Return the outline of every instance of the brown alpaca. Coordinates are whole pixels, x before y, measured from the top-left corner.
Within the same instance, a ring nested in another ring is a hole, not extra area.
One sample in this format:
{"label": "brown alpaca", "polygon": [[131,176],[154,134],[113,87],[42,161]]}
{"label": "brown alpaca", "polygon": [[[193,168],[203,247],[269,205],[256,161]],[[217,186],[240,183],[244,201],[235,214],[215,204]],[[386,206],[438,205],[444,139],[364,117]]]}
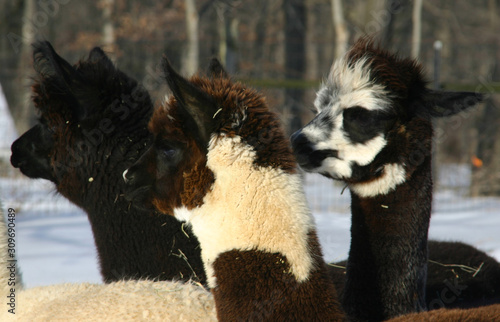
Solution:
{"label": "brown alpaca", "polygon": [[211,78],[193,76],[190,80],[183,79],[165,62],[166,79],[173,93],[166,105],[154,113],[150,125],[155,143],[138,162],[123,174],[132,191],[145,190],[144,186],[150,187],[146,193],[160,211],[175,214],[176,218],[187,221],[200,241],[209,286],[214,294],[218,318],[223,321],[246,320],[289,321],[332,321],[344,319],[332,282],[329,278],[315,230],[312,216],[307,206],[300,179],[293,156],[276,115],[270,111],[261,95],[239,83],[233,83],[222,70],[218,62],[213,62]]}

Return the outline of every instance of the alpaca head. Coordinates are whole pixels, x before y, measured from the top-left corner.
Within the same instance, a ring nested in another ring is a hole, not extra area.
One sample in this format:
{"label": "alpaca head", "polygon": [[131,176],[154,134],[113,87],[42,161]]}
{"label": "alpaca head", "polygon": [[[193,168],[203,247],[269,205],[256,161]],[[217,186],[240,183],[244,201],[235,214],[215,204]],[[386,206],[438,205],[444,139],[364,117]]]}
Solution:
{"label": "alpaca head", "polygon": [[[124,172],[124,179],[130,186],[129,198],[138,198],[144,203],[152,203],[163,213],[172,214],[172,209],[182,207],[190,209],[200,205],[204,196],[214,181],[214,175],[207,165],[207,153],[220,137],[233,138],[253,151],[251,161],[255,166],[272,164],[287,171],[295,171],[294,160],[275,114],[269,111],[263,97],[239,83],[232,82],[218,61],[214,59],[210,65],[207,77],[194,76],[188,80],[177,74],[165,59],[164,64],[166,79],[172,93],[165,105],[154,112],[149,127],[154,136],[153,146],[147,151],[135,165]],[[229,162],[233,161],[240,156],[236,152],[234,156],[227,155]],[[268,149],[276,142],[275,152],[271,153]]]}
{"label": "alpaca head", "polygon": [[47,41],[34,44],[34,67],[36,71],[35,81],[32,87],[34,104],[40,116],[37,124],[12,144],[11,164],[15,167],[20,168],[21,172],[32,178],[43,178],[53,181],[61,193],[78,204],[78,200],[90,184],[100,176],[116,171],[117,180],[121,179],[121,173],[131,161],[135,161],[144,145],[148,145],[149,136],[146,127],[153,108],[148,93],[133,80],[117,69],[101,49],[96,48],[91,51],[88,58],[73,66],[59,56]]}
{"label": "alpaca head", "polygon": [[326,81],[318,92],[314,104],[317,111],[316,117],[308,124],[292,135],[292,145],[300,166],[307,171],[320,173],[331,178],[345,181],[353,191],[363,196],[371,196],[388,193],[411,176],[412,172],[431,154],[432,127],[431,118],[450,116],[475,105],[482,99],[481,94],[465,92],[447,92],[428,89],[423,76],[422,67],[414,60],[401,58],[376,47],[369,38],[361,38],[343,58],[335,62]]}

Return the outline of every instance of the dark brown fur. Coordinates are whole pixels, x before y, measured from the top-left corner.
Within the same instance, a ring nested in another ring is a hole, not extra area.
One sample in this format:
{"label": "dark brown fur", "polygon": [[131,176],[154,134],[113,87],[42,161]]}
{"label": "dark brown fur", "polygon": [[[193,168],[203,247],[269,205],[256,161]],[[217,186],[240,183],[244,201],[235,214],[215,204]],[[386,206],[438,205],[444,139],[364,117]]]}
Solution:
{"label": "dark brown fur", "polygon": [[[168,143],[172,140],[175,140],[177,145],[180,145],[185,152],[189,154],[189,159],[187,156],[168,173],[161,177],[156,178],[151,196],[151,201],[159,211],[168,214],[172,214],[172,209],[183,204],[189,208],[193,208],[202,204],[202,199],[214,181],[213,173],[205,167],[206,159],[206,155],[197,146],[196,140],[189,135],[189,128],[184,127],[181,123],[185,116],[179,112],[179,108],[171,100],[168,109],[162,107],[156,110],[149,124],[149,129],[160,141],[160,138]],[[147,173],[155,173],[158,165],[154,149],[150,149],[145,156],[142,157],[148,165]],[[184,174],[181,179],[179,176],[178,180],[172,180],[171,174],[175,172]]]}
{"label": "dark brown fur", "polygon": [[217,315],[220,321],[327,321],[342,320],[343,313],[340,307],[335,289],[327,273],[327,269],[321,257],[321,250],[316,236],[313,232],[309,238],[310,250],[315,256],[315,268],[307,282],[298,283],[293,275],[288,273],[290,268],[287,262],[286,257],[278,253],[267,253],[259,250],[249,251],[229,251],[220,255],[215,262],[214,267],[217,277],[221,281],[218,286],[212,290],[217,304]]}
{"label": "dark brown fur", "polygon": [[435,322],[455,322],[459,321],[466,322],[500,321],[500,304],[496,304],[488,306],[471,309],[441,309],[418,314],[411,314],[389,320],[392,322],[412,322],[416,321]]}

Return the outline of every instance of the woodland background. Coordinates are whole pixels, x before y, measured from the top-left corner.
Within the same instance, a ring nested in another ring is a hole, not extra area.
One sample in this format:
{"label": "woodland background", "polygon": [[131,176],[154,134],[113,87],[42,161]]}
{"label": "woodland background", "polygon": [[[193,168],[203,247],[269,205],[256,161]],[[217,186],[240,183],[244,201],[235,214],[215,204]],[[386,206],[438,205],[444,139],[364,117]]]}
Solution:
{"label": "woodland background", "polygon": [[32,70],[31,44],[37,40],[49,40],[60,55],[74,64],[96,46],[102,46],[120,69],[141,82],[158,102],[167,93],[159,64],[163,53],[186,77],[205,68],[211,57],[219,57],[234,77],[263,91],[271,105],[278,109],[289,134],[314,117],[311,111],[315,92],[323,78],[327,75],[333,60],[340,55],[360,36],[375,34],[384,48],[419,59],[425,67],[431,86],[453,90],[465,90],[487,93],[487,101],[471,111],[450,119],[437,121],[435,142],[437,169],[447,165],[463,165],[471,168],[470,195],[500,195],[500,2],[496,0],[463,1],[441,0],[354,0],[350,1],[332,0],[148,0],[142,1],[112,0],[79,1],[73,0],[0,0],[0,80],[19,134],[28,129],[37,117],[29,98]]}

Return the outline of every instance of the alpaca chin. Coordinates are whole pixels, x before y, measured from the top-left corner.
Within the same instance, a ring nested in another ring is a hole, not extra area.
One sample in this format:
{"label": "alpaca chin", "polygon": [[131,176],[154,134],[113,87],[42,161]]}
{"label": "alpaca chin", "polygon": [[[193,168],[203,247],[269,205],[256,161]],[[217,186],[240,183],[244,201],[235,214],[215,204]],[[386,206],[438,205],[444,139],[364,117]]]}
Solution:
{"label": "alpaca chin", "polygon": [[362,197],[366,198],[370,197],[374,197],[378,195],[384,195],[396,189],[398,185],[403,184],[406,180],[406,172],[404,166],[397,164],[386,164],[383,168],[383,172],[381,176],[369,182],[363,183],[350,184],[349,187],[352,191]]}

